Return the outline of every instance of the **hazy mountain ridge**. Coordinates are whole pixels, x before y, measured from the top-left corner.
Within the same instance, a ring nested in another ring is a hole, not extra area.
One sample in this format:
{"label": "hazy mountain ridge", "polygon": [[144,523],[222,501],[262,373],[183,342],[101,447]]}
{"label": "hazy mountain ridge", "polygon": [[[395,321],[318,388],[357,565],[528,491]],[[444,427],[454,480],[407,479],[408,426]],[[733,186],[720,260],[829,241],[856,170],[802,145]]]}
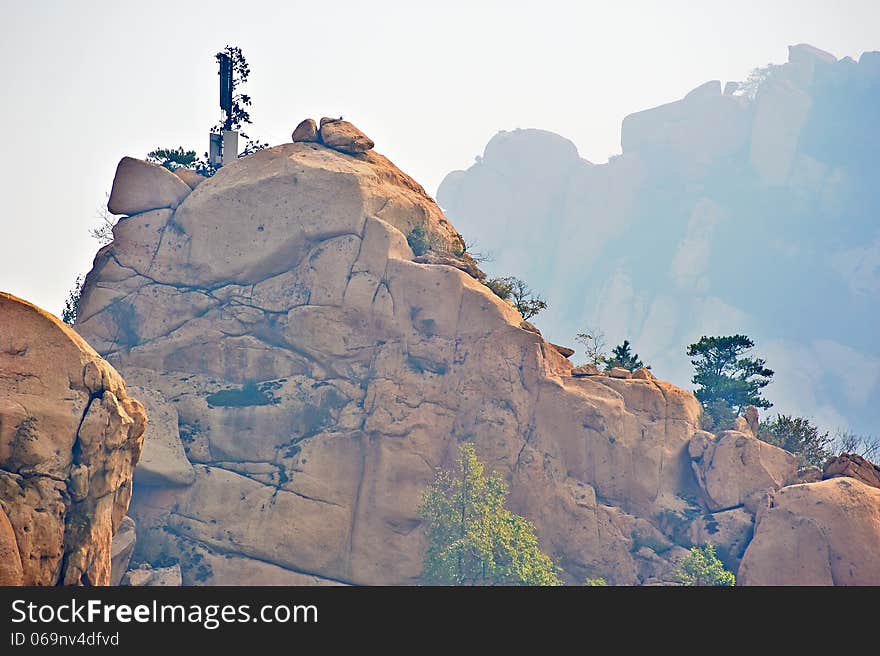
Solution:
{"label": "hazy mountain ridge", "polygon": [[538,319],[540,327],[554,341],[566,343],[586,325],[600,326],[614,344],[628,337],[661,376],[688,387],[691,370],[683,349],[701,334],[745,332],[755,338],[777,376],[767,393],[779,410],[811,416],[829,429],[846,426],[868,432],[877,425],[880,352],[874,338],[878,324],[876,302],[880,288],[879,167],[875,155],[880,135],[872,118],[880,114],[880,52],[864,53],[857,63],[803,45],[790,48],[789,63],[764,69],[761,76],[741,89],[715,81],[698,86],[682,100],[625,117],[622,132],[622,154],[599,166],[581,159],[571,141],[540,129],[498,133],[472,168],[450,173],[438,189],[438,200],[464,235],[495,256],[485,267],[491,274],[521,276],[550,300],[550,309]]}

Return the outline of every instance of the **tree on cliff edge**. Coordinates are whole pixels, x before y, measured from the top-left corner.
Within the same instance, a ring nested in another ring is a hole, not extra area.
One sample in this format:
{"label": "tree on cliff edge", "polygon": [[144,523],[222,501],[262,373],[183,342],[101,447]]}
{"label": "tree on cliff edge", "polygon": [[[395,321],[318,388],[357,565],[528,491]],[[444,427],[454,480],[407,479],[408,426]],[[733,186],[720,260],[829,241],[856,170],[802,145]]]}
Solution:
{"label": "tree on cliff edge", "polygon": [[727,428],[723,424],[742,412],[750,404],[760,408],[768,408],[773,405],[761,396],[761,390],[770,383],[774,372],[765,367],[765,359],[744,356],[754,346],[754,342],[746,336],[737,334],[732,336],[701,337],[699,341],[688,346],[687,351],[696,372],[691,381],[697,386],[695,394],[705,410],[721,428]]}
{"label": "tree on cliff edge", "polygon": [[454,471],[438,470],[434,483],[424,493],[419,513],[424,521],[429,544],[425,555],[424,578],[427,583],[443,585],[529,585],[540,586],[561,585],[557,567],[550,558],[540,551],[533,524],[505,508],[507,486],[504,480],[496,474],[485,477],[483,464],[477,459],[473,444],[466,443],[460,446],[457,466]]}

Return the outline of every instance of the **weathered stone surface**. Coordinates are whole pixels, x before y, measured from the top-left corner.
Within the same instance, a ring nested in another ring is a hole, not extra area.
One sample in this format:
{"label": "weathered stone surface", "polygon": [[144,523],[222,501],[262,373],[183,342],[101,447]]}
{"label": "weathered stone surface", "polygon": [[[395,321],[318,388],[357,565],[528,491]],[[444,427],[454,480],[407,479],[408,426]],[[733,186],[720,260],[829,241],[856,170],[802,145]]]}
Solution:
{"label": "weathered stone surface", "polygon": [[318,131],[318,127],[314,120],[309,117],[298,124],[292,133],[291,138],[292,142],[315,142],[319,141]]}
{"label": "weathered stone surface", "polygon": [[130,517],[125,516],[112,540],[111,551],[111,571],[109,584],[115,586],[119,586],[126,571],[135,548],[136,540],[136,526],[134,521]]}
{"label": "weathered stone surface", "polygon": [[824,467],[821,478],[826,479],[843,476],[857,479],[870,486],[880,488],[880,467],[872,463],[866,459],[856,454],[843,453],[827,462]]}
{"label": "weathered stone surface", "polygon": [[696,445],[691,451],[694,471],[706,498],[706,503],[710,510],[728,509],[742,505],[750,495],[765,490],[774,490],[794,481],[797,476],[798,466],[796,458],[790,453],[762,441],[749,434],[733,431],[725,431],[718,434],[717,438],[707,443],[702,453]]}
{"label": "weathered stone surface", "polygon": [[552,348],[553,348],[563,356],[563,357],[568,358],[575,354],[575,350],[568,347],[563,346],[551,343],[548,342]]}
{"label": "weathered stone surface", "polygon": [[144,406],[150,419],[149,424],[144,434],[143,450],[133,478],[137,484],[150,485],[188,485],[195,481],[195,477],[192,466],[187,457],[178,431],[178,412],[158,391],[130,385],[129,390]]}
{"label": "weathered stone surface", "polygon": [[18,298],[0,292],[0,505],[13,529],[22,567],[22,582],[26,585],[82,584],[105,585],[109,582],[111,539],[127,510],[131,494],[131,477],[141,449],[146,417],[142,405],[128,395],[123,379],[80,336],[55,317]]}
{"label": "weathered stone surface", "polygon": [[590,364],[585,364],[572,368],[571,375],[575,377],[598,376],[603,375],[596,365]]}
{"label": "weathered stone surface", "polygon": [[754,537],[745,553],[738,574],[738,585],[880,585],[880,490],[848,477],[838,477],[829,480],[785,487],[774,494],[771,505],[757,514]]}
{"label": "weathered stone surface", "polygon": [[200,183],[207,179],[206,177],[198,173],[194,170],[186,168],[181,168],[174,171],[174,174],[187,184],[191,189],[195,189]]}
{"label": "weathered stone surface", "polygon": [[14,531],[4,510],[0,504],[0,586],[19,586],[23,584],[23,573],[21,559]]}
{"label": "weathered stone surface", "polygon": [[642,368],[635,370],[632,374],[632,378],[644,380],[653,380],[656,378],[651,372],[648,368]]}
{"label": "weathered stone surface", "polygon": [[413,261],[424,264],[435,264],[451,266],[467,273],[477,280],[484,280],[486,275],[477,265],[471,256],[465,254],[458,256],[448,253],[430,251],[420,256],[414,258]]}
{"label": "weathered stone surface", "polygon": [[321,119],[320,138],[322,143],[335,150],[350,154],[357,154],[366,152],[374,147],[374,142],[350,122],[339,119],[329,119],[325,117]]}
{"label": "weathered stone surface", "polygon": [[628,379],[632,378],[632,373],[627,369],[620,367],[614,367],[607,372],[610,377],[620,379]]}
{"label": "weathered stone surface", "polygon": [[689,530],[689,538],[694,545],[700,545],[708,542],[716,546],[719,557],[731,571],[737,571],[742,557],[753,535],[754,521],[753,514],[744,508],[735,508],[725,511],[702,515],[693,522]]}
{"label": "weathered stone surface", "polygon": [[167,587],[181,586],[182,582],[181,567],[177,564],[167,567],[160,567],[154,568],[143,563],[140,567],[127,571],[123,577],[121,584],[125,586],[140,587],[152,586]]}
{"label": "weathered stone surface", "polygon": [[162,208],[176,208],[193,190],[188,183],[161,166],[148,162],[125,156],[118,165],[107,207],[111,213],[131,215]]}
{"label": "weathered stone surface", "polygon": [[473,440],[482,459],[510,480],[513,508],[536,522],[543,545],[563,562],[571,583],[589,574],[622,583],[669,579],[674,548],[650,554],[633,549],[632,531],[660,534],[652,519],[664,508],[685,508],[693,486],[685,451],[698,423],[699,405],[692,395],[658,380],[571,377],[571,363],[478,280],[455,267],[414,261],[406,237],[416,225],[427,228],[440,253],[462,252],[461,238],[420,186],[374,151],[353,159],[316,143],[294,143],[267,149],[230,164],[200,185],[175,211],[159,210],[120,221],[113,244],[100,252],[83,291],[81,329],[137,386],[159,392],[178,413],[179,432],[196,477],[192,486],[168,487],[169,480],[137,486],[131,513],[138,523],[137,560],[161,563],[163,554],[180,562],[186,584],[238,582],[237,562],[258,577],[368,584],[418,582],[425,540],[415,508],[436,467],[451,464],[460,440]]}

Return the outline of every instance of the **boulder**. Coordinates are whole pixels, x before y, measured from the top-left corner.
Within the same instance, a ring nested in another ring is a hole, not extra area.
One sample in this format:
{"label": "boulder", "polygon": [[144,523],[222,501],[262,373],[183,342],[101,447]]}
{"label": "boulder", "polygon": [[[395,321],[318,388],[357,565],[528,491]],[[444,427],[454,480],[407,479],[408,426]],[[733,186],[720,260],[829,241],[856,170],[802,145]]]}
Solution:
{"label": "boulder", "polygon": [[620,367],[614,367],[607,372],[611,378],[624,379],[628,379],[632,378],[632,372],[627,369]]}
{"label": "boulder", "polygon": [[127,570],[136,544],[136,526],[134,521],[126,515],[123,519],[115,535],[113,536],[111,548],[111,571],[109,585],[118,586]]}
{"label": "boulder", "polygon": [[738,572],[738,585],[880,585],[880,490],[850,477],[838,477],[827,480],[785,487],[774,494],[770,505],[757,514],[754,537],[747,548]]}
{"label": "boulder", "polygon": [[149,424],[145,432],[143,450],[134,475],[135,483],[145,485],[187,485],[192,483],[195,478],[192,466],[187,457],[178,431],[178,414],[173,405],[169,403],[160,392],[143,387],[131,386],[129,391],[142,402],[150,419]]}
{"label": "boulder", "polygon": [[[129,396],[123,378],[74,331],[55,317],[14,296],[0,292],[0,509],[0,536],[7,522],[12,527],[22,568],[23,585],[106,585],[110,582],[111,540],[127,511],[132,489],[132,473],[140,453],[146,418],[142,404]],[[8,549],[12,544],[7,535],[0,548]]]}
{"label": "boulder", "polygon": [[856,454],[844,453],[831,459],[825,464],[821,478],[828,479],[841,476],[854,478],[872,487],[880,488],[880,467],[872,463],[866,459]]}
{"label": "boulder", "polygon": [[292,133],[291,138],[292,142],[319,142],[318,127],[314,120],[309,117],[298,124]]}
{"label": "boulder", "polygon": [[568,347],[557,345],[558,344],[549,343],[552,348],[554,349],[564,357],[569,358],[575,354],[575,350]]}
{"label": "boulder", "polygon": [[596,365],[590,364],[584,364],[573,368],[570,374],[574,377],[600,376],[603,374]]}
{"label": "boulder", "polygon": [[175,208],[191,193],[192,188],[179,177],[162,167],[152,163],[129,157],[123,157],[118,164],[107,207],[112,214],[132,215],[160,208]]}
{"label": "boulder", "polygon": [[648,368],[642,367],[632,372],[632,378],[636,379],[645,380],[653,380],[656,378],[651,372]]}
{"label": "boulder", "polygon": [[23,569],[14,530],[4,510],[0,504],[0,586],[19,586],[23,584]]}
{"label": "boulder", "polygon": [[703,446],[704,437],[700,436],[700,446],[692,444],[690,450],[694,472],[703,491],[708,509],[715,511],[742,506],[751,495],[768,490],[775,490],[795,480],[798,472],[797,459],[790,453],[760,440],[749,434],[736,431],[724,431]]}
{"label": "boulder", "polygon": [[374,142],[350,122],[339,119],[329,119],[325,117],[321,119],[320,136],[322,143],[331,148],[347,154],[359,154],[371,150],[374,146]]}
{"label": "boulder", "polygon": [[182,577],[180,565],[176,564],[168,567],[153,567],[147,564],[143,564],[137,568],[127,571],[123,577],[121,585],[125,586],[140,587],[173,587],[182,585]]}
{"label": "boulder", "polygon": [[208,178],[196,172],[195,170],[186,168],[180,168],[174,171],[174,174],[187,184],[191,189],[195,189],[200,184]]}

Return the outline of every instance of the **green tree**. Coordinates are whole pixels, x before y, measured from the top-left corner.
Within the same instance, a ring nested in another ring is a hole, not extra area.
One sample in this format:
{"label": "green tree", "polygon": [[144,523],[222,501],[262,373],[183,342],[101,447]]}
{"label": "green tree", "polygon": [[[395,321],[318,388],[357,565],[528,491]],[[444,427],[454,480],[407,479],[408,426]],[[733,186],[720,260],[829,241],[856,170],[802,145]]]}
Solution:
{"label": "green tree", "polygon": [[646,368],[650,369],[650,365],[646,367],[637,354],[633,354],[631,350],[631,343],[625,339],[623,343],[613,348],[610,356],[605,359],[606,371],[616,367],[623,368],[632,371],[642,368]]}
{"label": "green tree", "polygon": [[818,428],[805,418],[779,414],[771,421],[762,421],[759,425],[758,438],[773,445],[784,449],[796,455],[800,461],[802,466],[810,465],[822,467],[829,457],[833,456],[834,440],[827,432],[821,433]]}
{"label": "green tree", "polygon": [[705,410],[716,421],[724,415],[725,405],[736,417],[748,405],[764,408],[772,407],[771,403],[761,396],[761,390],[769,384],[775,372],[765,367],[765,359],[746,357],[746,353],[754,347],[754,342],[746,336],[739,335],[712,337],[702,336],[699,341],[688,346],[687,351],[696,372],[691,381],[697,386],[695,394]]}
{"label": "green tree", "polygon": [[505,481],[496,474],[485,476],[483,464],[477,459],[473,444],[465,443],[460,446],[455,471],[438,470],[435,481],[424,493],[419,513],[425,524],[428,541],[424,564],[424,578],[426,582],[444,585],[529,585],[540,586],[561,585],[558,568],[551,559],[540,551],[533,524],[505,508],[507,489]]}
{"label": "green tree", "polygon": [[179,169],[194,167],[198,160],[196,151],[192,150],[185,150],[182,146],[175,149],[163,148],[157,148],[147,154],[146,160],[157,164],[173,172]]}
{"label": "green tree", "polygon": [[498,297],[514,306],[520,313],[524,320],[529,320],[543,310],[547,308],[547,304],[540,295],[532,291],[524,281],[514,277],[501,277],[483,281]]}
{"label": "green tree", "polygon": [[735,575],[726,569],[721,561],[717,558],[714,546],[707,542],[701,547],[696,547],[691,548],[688,556],[683,559],[674,575],[681,584],[687,586],[735,586]]}
{"label": "green tree", "polygon": [[73,287],[69,292],[63,309],[61,314],[61,318],[63,322],[71,326],[75,324],[78,312],[84,279],[82,274],[75,279],[75,283]]}

